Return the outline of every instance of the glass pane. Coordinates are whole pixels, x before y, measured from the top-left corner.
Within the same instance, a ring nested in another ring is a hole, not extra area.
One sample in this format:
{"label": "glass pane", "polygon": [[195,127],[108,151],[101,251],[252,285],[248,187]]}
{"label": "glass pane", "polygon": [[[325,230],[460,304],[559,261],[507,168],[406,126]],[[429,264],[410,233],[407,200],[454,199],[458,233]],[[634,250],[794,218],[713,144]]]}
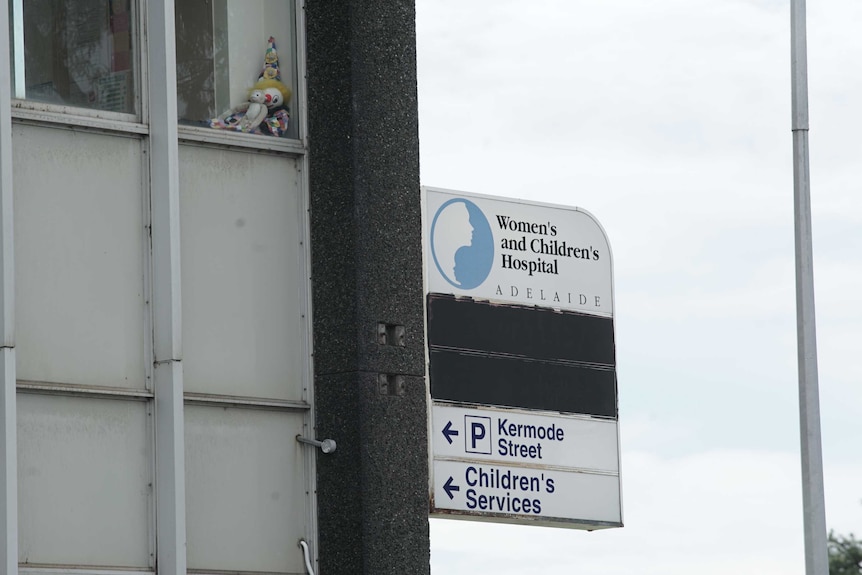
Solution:
{"label": "glass pane", "polygon": [[302,556],[296,541],[306,536],[308,493],[306,459],[304,449],[294,438],[303,432],[303,413],[201,406],[185,406],[185,440],[187,555],[188,568],[201,572],[227,574],[240,573],[293,574],[304,573]]}
{"label": "glass pane", "polygon": [[[23,19],[18,19],[24,30],[15,27],[19,34],[23,31],[24,52],[23,65],[23,80],[20,68],[16,71],[16,82],[23,82],[23,94],[20,84],[15,87],[16,95],[35,101],[123,113],[135,113],[134,83],[133,18],[130,0],[27,0],[16,5],[22,6]],[[19,68],[22,60],[16,57]]]}
{"label": "glass pane", "polygon": [[175,4],[176,20],[178,116],[182,124],[281,137],[297,138],[297,129],[290,113],[294,106],[295,67],[294,4],[293,0],[177,0]]}
{"label": "glass pane", "polygon": [[76,573],[72,566],[128,567],[141,575],[151,564],[149,545],[149,525],[152,473],[149,455],[151,446],[146,402],[138,402],[18,393],[17,397],[18,417],[17,427],[19,534],[19,557],[23,567],[33,564],[45,564],[65,567],[48,573]]}
{"label": "glass pane", "polygon": [[142,389],[146,384],[146,313],[144,289],[145,241],[141,230],[144,219],[141,187],[143,142],[139,139],[40,127],[15,125],[13,129],[15,173],[16,346],[18,378],[24,380],[132,388]]}
{"label": "glass pane", "polygon": [[[303,273],[302,210],[299,163],[283,157],[246,151],[236,151],[180,145],[180,212],[183,308],[183,362],[185,391],[193,392],[294,400],[303,399],[303,376],[307,354],[304,344],[307,326],[303,318],[303,295],[306,278]],[[255,185],[247,185],[253,173]]]}

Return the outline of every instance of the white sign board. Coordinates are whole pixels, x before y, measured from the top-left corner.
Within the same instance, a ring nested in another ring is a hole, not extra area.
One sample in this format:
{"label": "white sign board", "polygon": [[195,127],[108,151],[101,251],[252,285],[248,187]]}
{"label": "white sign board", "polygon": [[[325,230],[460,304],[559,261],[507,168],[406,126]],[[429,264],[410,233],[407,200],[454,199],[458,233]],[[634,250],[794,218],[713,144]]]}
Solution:
{"label": "white sign board", "polygon": [[434,458],[461,459],[517,465],[526,465],[615,473],[619,471],[617,426],[614,420],[592,418],[588,416],[555,414],[532,411],[523,411],[476,407],[468,408],[438,403],[434,405],[432,415]]}
{"label": "white sign board", "polygon": [[471,462],[434,460],[434,505],[437,511],[448,510],[482,516],[504,521],[537,523],[547,525],[573,523],[567,527],[593,529],[620,526],[619,497],[620,491],[619,476],[592,474],[550,469],[513,467]]}
{"label": "white sign board", "polygon": [[423,229],[428,320],[429,379],[431,395],[431,475],[430,480],[431,514],[436,516],[593,529],[622,526],[622,514],[613,321],[612,254],[602,227],[584,210],[425,188]]}
{"label": "white sign board", "polygon": [[504,515],[511,519],[524,518],[549,524],[579,518],[578,527],[598,528],[604,526],[615,526],[621,524],[621,511],[617,427],[616,422],[580,416],[484,408],[464,408],[435,403],[432,409],[434,500],[435,509],[475,514]]}
{"label": "white sign board", "polygon": [[425,240],[427,292],[468,296],[479,299],[572,310],[607,316],[613,313],[611,253],[604,231],[592,215],[580,209],[498,199],[426,188],[426,233]]}

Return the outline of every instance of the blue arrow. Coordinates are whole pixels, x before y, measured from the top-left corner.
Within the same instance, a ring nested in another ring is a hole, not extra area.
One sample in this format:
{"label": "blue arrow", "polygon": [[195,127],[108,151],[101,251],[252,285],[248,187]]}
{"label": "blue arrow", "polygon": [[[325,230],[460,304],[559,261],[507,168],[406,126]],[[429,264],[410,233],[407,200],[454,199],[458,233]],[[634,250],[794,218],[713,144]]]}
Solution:
{"label": "blue arrow", "polygon": [[444,436],[447,440],[449,444],[453,444],[452,436],[460,435],[458,431],[452,429],[452,423],[453,422],[449,421],[444,428],[442,432]]}
{"label": "blue arrow", "polygon": [[453,482],[453,477],[450,476],[443,488],[451,500],[455,498],[452,494],[453,490],[454,492],[460,491],[460,487],[452,484]]}

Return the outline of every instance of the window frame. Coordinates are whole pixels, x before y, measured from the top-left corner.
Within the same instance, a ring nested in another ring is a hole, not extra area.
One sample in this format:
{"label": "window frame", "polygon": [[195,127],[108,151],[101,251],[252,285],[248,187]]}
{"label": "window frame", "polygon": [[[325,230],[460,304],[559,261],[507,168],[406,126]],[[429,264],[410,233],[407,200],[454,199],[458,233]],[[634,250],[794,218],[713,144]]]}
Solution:
{"label": "window frame", "polygon": [[[146,34],[143,22],[146,17],[145,0],[131,0],[131,9],[134,19],[131,29],[131,40],[134,50],[132,59],[133,67],[133,97],[134,113],[126,113],[42,102],[26,99],[26,78],[23,8],[25,0],[10,0],[12,25],[10,31],[13,48],[12,69],[12,117],[54,123],[80,125],[91,127],[102,127],[110,131],[141,133],[140,126],[145,125],[144,119],[148,117],[143,87],[147,85]],[[122,128],[128,125],[134,126],[131,130]]]}
{"label": "window frame", "polygon": [[[143,135],[150,135],[149,79],[148,44],[150,40],[144,23],[147,17],[146,0],[131,0],[131,8],[135,18],[133,27],[134,101],[136,112],[132,114],[43,102],[22,98],[25,88],[23,21],[23,7],[25,0],[8,0],[12,9],[10,32],[13,51],[11,97],[12,119],[24,123],[65,125],[71,127]],[[296,109],[291,112],[291,121],[297,122],[297,138],[283,138],[178,124],[178,139],[182,142],[279,152],[298,156],[307,153],[307,97],[306,93],[305,4],[305,0],[283,0],[294,5],[293,31],[295,61],[290,63],[291,68],[296,70],[294,93]]]}

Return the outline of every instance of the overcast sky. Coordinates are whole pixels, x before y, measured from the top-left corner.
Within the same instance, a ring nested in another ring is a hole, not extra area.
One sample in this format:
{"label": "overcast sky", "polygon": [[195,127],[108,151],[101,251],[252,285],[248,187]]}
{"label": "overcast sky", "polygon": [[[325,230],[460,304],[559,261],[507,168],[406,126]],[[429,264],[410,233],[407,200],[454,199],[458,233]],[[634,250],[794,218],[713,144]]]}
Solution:
{"label": "overcast sky", "polygon": [[[417,0],[422,185],[583,207],[604,224],[614,252],[616,321],[625,528],[595,532],[432,519],[432,573],[443,575],[540,573],[802,575],[804,571],[796,359],[790,76],[789,0]],[[857,0],[808,1],[812,196],[819,365],[828,527],[862,536],[862,217],[862,4]]]}

